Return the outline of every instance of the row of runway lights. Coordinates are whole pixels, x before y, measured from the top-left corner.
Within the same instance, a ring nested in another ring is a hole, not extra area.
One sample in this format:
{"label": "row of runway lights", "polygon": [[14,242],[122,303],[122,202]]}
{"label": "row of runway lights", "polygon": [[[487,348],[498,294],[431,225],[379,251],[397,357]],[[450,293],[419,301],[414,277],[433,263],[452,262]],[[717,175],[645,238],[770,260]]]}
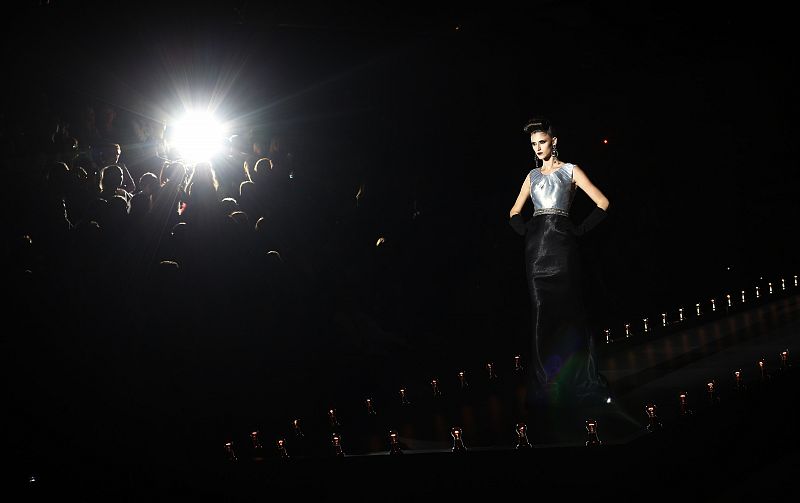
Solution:
{"label": "row of runway lights", "polygon": [[[611,334],[611,329],[604,329],[606,344],[615,342]],[[725,308],[729,309],[733,307],[733,302],[731,294],[725,294],[726,305]],[[643,324],[643,330],[646,334],[651,331],[648,318],[642,318]],[[686,320],[683,307],[678,309],[678,318],[677,322],[682,322]],[[631,331],[631,324],[624,324],[625,330],[625,340],[633,335]],[[662,328],[668,326],[667,313],[661,313],[661,324]],[[712,298],[710,301],[711,311],[716,313],[717,309],[716,299]],[[702,316],[701,307],[701,303],[695,304],[696,317]],[[781,291],[787,291],[786,281],[783,277],[780,279]],[[741,289],[741,304],[746,304],[746,291]],[[768,295],[775,294],[772,282],[768,282]],[[755,299],[761,298],[760,286],[755,286]],[[793,279],[794,287],[798,287],[798,276],[794,274]]]}
{"label": "row of runway lights", "polygon": [[[648,419],[647,432],[656,432],[664,426],[657,414],[657,407],[655,403],[649,403],[644,407]],[[586,446],[590,447],[603,445],[598,434],[598,422],[594,419],[588,419],[585,423],[587,434]],[[254,461],[264,461],[267,456],[258,431],[250,432],[251,447]],[[463,431],[460,426],[451,427],[452,446],[451,451],[455,453],[467,452],[463,438]],[[525,449],[533,447],[527,437],[527,427],[525,423],[518,423],[514,426],[517,437],[516,449]],[[397,430],[388,431],[389,455],[403,454],[400,444]],[[688,403],[688,391],[679,393],[679,415],[684,418],[692,416],[693,412]],[[710,405],[719,404],[718,387],[716,381],[712,379],[705,384]],[[333,454],[341,457],[345,456],[341,436],[335,430],[331,438]],[[733,372],[735,392],[742,392],[746,390],[741,369]],[[275,444],[280,458],[289,460],[286,438],[279,438]],[[239,460],[232,441],[227,441],[224,446],[227,461],[234,462]],[[757,361],[761,382],[767,382],[771,377],[767,370],[765,357]],[[328,418],[332,429],[337,430],[341,428],[335,409],[329,409]],[[789,366],[789,349],[780,352],[780,369],[785,372]],[[291,426],[297,439],[301,439],[305,436],[300,427],[300,419],[294,419]],[[368,398],[365,402],[368,415],[377,415],[372,400]],[[433,379],[432,384],[433,397],[442,397],[437,381]],[[406,389],[400,389],[401,404],[405,406],[409,405]],[[459,372],[458,376],[462,386],[466,386],[463,372]],[[491,368],[492,364],[488,364],[490,380],[495,378]],[[519,364],[518,357],[515,357],[515,365]]]}
{"label": "row of runway lights", "polygon": [[[648,417],[647,431],[652,432],[660,430],[663,426],[656,413],[656,404],[650,403],[644,407]],[[715,405],[719,403],[718,388],[716,381],[712,379],[705,384],[706,391],[710,405]],[[687,417],[693,415],[693,411],[688,407],[687,392],[683,392],[679,394],[680,413],[680,417]],[[743,393],[746,389],[741,369],[733,372],[734,380],[734,390],[738,393]],[[757,363],[761,382],[767,382],[771,377],[767,371],[765,358],[761,358]],[[788,355],[788,350],[785,350],[780,353],[780,369],[785,372],[789,368]]]}

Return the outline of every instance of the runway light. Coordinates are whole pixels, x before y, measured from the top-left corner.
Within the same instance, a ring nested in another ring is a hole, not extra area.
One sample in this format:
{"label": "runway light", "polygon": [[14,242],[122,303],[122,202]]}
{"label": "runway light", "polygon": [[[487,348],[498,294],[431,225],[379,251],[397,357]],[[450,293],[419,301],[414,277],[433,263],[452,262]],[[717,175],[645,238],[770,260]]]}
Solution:
{"label": "runway light", "polygon": [[587,439],[585,445],[588,447],[594,447],[599,446],[603,443],[599,439],[597,429],[597,420],[586,420]]}
{"label": "runway light", "polygon": [[662,423],[658,417],[656,413],[656,405],[651,403],[646,405],[645,409],[648,417],[648,421],[647,430],[652,433],[658,431],[663,427]]}
{"label": "runway light", "polygon": [[679,395],[680,415],[683,417],[687,417],[693,414],[692,410],[688,407],[688,392],[684,392]]}
{"label": "runway light", "polygon": [[466,453],[466,448],[463,442],[462,429],[459,427],[453,427],[451,430],[451,434],[453,441],[452,452],[457,453]]}
{"label": "runway light", "polygon": [[292,422],[292,427],[296,437],[299,439],[304,437],[304,435],[300,427],[299,419],[294,419]]}
{"label": "runway light", "polygon": [[458,377],[461,389],[464,389],[469,386],[468,382],[466,380],[464,371],[460,371],[458,374]]}
{"label": "runway light", "polygon": [[222,125],[209,112],[189,111],[186,115],[167,128],[167,142],[171,148],[175,149],[178,157],[189,164],[210,160],[216,153],[222,151],[225,139],[225,131]]}
{"label": "runway light", "polygon": [[341,438],[339,434],[333,432],[331,442],[334,452],[335,457],[344,457],[344,453],[341,442]]}
{"label": "runway light", "polygon": [[389,455],[395,455],[404,454],[400,447],[398,439],[398,435],[396,431],[393,430],[389,432],[389,440],[390,446]]}
{"label": "runway light", "polygon": [[527,427],[525,423],[518,423],[515,428],[515,431],[517,435],[517,442],[516,449],[523,449],[532,448],[527,436]]}
{"label": "runway light", "polygon": [[285,439],[279,439],[276,444],[278,449],[280,458],[283,459],[288,459],[289,455],[286,449],[285,443]]}
{"label": "runway light", "polygon": [[233,446],[232,442],[226,442],[225,445],[225,452],[227,461],[231,462],[235,462],[239,460],[238,459],[233,448]]}
{"label": "runway light", "polygon": [[252,445],[253,453],[252,459],[255,461],[263,461],[265,458],[264,453],[264,449],[259,437],[259,431],[254,431],[250,433]]}
{"label": "runway light", "polygon": [[438,381],[434,378],[431,382],[432,391],[434,397],[440,397],[443,395],[442,394],[438,386]]}
{"label": "runway light", "polygon": [[744,391],[744,387],[741,370],[736,370],[738,371],[734,371],[735,385],[735,390],[738,391]]}
{"label": "runway light", "polygon": [[337,417],[335,409],[330,409],[328,412],[329,422],[331,427],[335,429],[341,427],[341,425]]}
{"label": "runway light", "polygon": [[716,405],[719,401],[719,396],[718,398],[715,382],[713,379],[706,384],[707,388],[707,391],[711,405]]}

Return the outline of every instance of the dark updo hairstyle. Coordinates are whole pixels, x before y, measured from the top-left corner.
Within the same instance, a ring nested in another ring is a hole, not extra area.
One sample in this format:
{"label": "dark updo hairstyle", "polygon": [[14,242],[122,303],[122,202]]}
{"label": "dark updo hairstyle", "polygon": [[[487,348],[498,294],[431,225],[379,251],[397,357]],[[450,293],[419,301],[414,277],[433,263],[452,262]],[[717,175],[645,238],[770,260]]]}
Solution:
{"label": "dark updo hairstyle", "polygon": [[525,125],[523,129],[525,133],[530,134],[537,132],[543,132],[547,134],[552,137],[555,137],[555,132],[549,119],[539,115],[537,115],[528,120]]}

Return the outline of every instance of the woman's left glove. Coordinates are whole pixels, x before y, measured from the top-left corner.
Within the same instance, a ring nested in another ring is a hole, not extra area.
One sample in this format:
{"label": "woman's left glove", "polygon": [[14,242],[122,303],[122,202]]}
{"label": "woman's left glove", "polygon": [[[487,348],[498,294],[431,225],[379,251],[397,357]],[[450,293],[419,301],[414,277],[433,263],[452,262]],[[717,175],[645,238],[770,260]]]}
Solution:
{"label": "woman's left glove", "polygon": [[525,235],[527,230],[526,225],[522,216],[519,212],[510,217],[509,223],[516,233],[523,236]]}
{"label": "woman's left glove", "polygon": [[596,206],[593,210],[579,225],[575,227],[575,235],[580,236],[591,230],[607,217],[607,212],[598,206]]}

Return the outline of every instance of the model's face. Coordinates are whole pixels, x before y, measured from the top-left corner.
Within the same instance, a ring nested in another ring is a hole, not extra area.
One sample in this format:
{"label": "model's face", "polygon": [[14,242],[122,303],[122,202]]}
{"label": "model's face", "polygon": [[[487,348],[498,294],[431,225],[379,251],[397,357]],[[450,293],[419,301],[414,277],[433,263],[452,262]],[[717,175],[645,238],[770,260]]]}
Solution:
{"label": "model's face", "polygon": [[543,132],[535,132],[531,134],[531,145],[534,152],[539,159],[546,159],[550,157],[553,145],[555,145],[556,139]]}

